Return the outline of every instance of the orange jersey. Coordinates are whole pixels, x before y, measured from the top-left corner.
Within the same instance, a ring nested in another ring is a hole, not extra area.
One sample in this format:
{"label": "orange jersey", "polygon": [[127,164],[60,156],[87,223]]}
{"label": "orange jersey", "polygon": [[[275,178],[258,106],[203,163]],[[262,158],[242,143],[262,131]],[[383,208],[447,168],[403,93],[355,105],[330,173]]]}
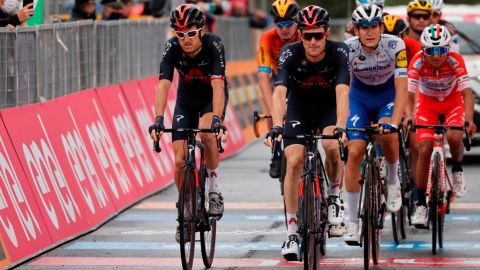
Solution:
{"label": "orange jersey", "polygon": [[405,36],[403,39],[406,47],[407,58],[407,62],[410,63],[416,53],[422,50],[422,46],[421,42]]}
{"label": "orange jersey", "polygon": [[[278,69],[278,62],[279,54],[282,48],[286,44],[278,35],[274,28],[265,32],[261,36],[259,49],[257,54],[258,66],[258,71],[261,72],[273,73],[276,74]],[[295,35],[294,41],[299,41],[299,36],[298,31]]]}

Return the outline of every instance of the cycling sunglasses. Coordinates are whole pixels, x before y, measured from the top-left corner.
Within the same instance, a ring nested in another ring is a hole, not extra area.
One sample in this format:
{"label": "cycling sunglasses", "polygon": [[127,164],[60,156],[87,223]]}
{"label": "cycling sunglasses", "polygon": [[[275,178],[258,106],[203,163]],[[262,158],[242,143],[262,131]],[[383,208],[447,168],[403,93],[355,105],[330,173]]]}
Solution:
{"label": "cycling sunglasses", "polygon": [[370,27],[374,27],[382,24],[382,19],[380,18],[375,18],[371,20],[366,19],[362,19],[357,22],[356,25],[358,27],[366,27],[364,28]]}
{"label": "cycling sunglasses", "polygon": [[411,13],[409,17],[415,19],[415,20],[419,20],[422,19],[426,21],[430,19],[431,15],[430,14],[420,13],[413,13],[412,15]]}
{"label": "cycling sunglasses", "polygon": [[187,36],[191,39],[193,39],[198,34],[201,29],[195,29],[197,30],[188,31],[190,32],[175,31],[177,37],[183,40]]}
{"label": "cycling sunglasses", "polygon": [[288,21],[282,21],[275,23],[276,27],[280,29],[285,28],[283,27],[289,28],[293,26],[294,22],[290,20]]}
{"label": "cycling sunglasses", "polygon": [[449,49],[448,47],[431,47],[429,48],[424,48],[424,53],[429,56],[433,56],[437,53],[440,56],[442,56],[448,53]]}
{"label": "cycling sunglasses", "polygon": [[314,38],[318,41],[322,40],[326,35],[325,32],[311,32],[307,33],[302,33],[302,36],[304,40],[310,41]]}

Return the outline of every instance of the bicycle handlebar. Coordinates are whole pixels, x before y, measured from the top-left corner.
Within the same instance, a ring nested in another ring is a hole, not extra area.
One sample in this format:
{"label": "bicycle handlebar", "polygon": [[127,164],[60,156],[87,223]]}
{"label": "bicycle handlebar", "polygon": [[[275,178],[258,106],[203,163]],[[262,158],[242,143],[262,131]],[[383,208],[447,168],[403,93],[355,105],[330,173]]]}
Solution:
{"label": "bicycle handlebar", "polygon": [[435,125],[416,125],[412,128],[416,129],[420,128],[429,129],[433,129],[437,131],[441,131],[444,132],[448,130],[455,130],[464,131],[466,137],[464,141],[464,144],[467,151],[470,151],[471,147],[471,137],[468,131],[469,129],[469,122],[465,122],[464,126],[455,126]]}
{"label": "bicycle handlebar", "polygon": [[348,158],[348,148],[344,146],[343,142],[340,140],[342,139],[341,132],[332,135],[316,134],[301,134],[294,136],[282,136],[282,139],[310,139],[319,140],[324,139],[329,140],[333,139],[338,140],[339,144],[340,157],[342,161],[346,162]]}
{"label": "bicycle handlebar", "polygon": [[[194,135],[198,133],[213,133],[215,132],[211,129],[205,129],[185,128],[179,128],[175,129],[167,129],[163,130],[164,133],[183,132],[194,134]],[[162,152],[161,151],[159,140],[157,140],[153,142],[153,149],[158,153]],[[217,139],[216,138],[217,144],[217,149],[219,153],[223,153],[224,151],[223,146],[222,148],[221,140]],[[158,132],[157,135],[158,137]]]}

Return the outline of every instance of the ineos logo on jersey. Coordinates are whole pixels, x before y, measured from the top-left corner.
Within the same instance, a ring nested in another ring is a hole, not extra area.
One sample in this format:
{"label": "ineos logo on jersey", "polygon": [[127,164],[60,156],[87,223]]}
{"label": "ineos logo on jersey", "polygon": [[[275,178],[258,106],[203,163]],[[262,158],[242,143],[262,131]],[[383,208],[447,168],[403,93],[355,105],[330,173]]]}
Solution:
{"label": "ineos logo on jersey", "polygon": [[182,115],[178,115],[174,118],[176,118],[178,124],[180,121],[181,120],[185,117]]}
{"label": "ineos logo on jersey", "polygon": [[284,63],[286,59],[292,55],[291,51],[292,50],[288,49],[287,50],[282,52],[281,56],[279,57],[279,61],[282,63]]}
{"label": "ineos logo on jersey", "polygon": [[291,123],[291,124],[294,129],[297,125],[301,124],[301,122],[297,120],[293,120],[289,122]]}

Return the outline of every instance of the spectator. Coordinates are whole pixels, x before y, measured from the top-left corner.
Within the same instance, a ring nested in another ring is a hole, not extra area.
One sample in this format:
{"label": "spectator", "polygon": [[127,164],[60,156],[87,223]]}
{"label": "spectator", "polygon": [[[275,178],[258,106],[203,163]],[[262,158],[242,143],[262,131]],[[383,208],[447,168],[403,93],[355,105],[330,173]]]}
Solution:
{"label": "spectator", "polygon": [[268,25],[268,21],[266,15],[262,10],[256,9],[249,9],[248,4],[248,0],[230,0],[231,7],[229,12],[231,16],[238,17],[249,17],[249,23],[250,27],[259,28],[263,29]]}
{"label": "spectator", "polygon": [[128,18],[130,14],[131,8],[133,4],[131,0],[102,0],[101,3],[104,7],[102,18],[104,20],[111,20],[126,19]]}
{"label": "spectator", "polygon": [[172,5],[170,0],[150,0],[149,2],[145,3],[145,8],[144,15],[150,15],[156,17],[170,16],[170,13],[172,9]]}
{"label": "spectator", "polygon": [[32,17],[34,13],[34,4],[32,3],[20,8],[18,0],[0,0],[0,9],[1,7],[0,16],[0,27],[8,27],[12,29],[17,26],[20,25]]}
{"label": "spectator", "polygon": [[76,0],[75,3],[71,16],[70,21],[83,20],[90,19],[95,20],[96,18],[96,7],[95,0]]}
{"label": "spectator", "polygon": [[200,9],[204,13],[206,21],[206,30],[210,32],[214,32],[215,28],[215,19],[214,14],[217,15],[222,15],[223,13],[222,5],[220,0],[186,0],[186,3],[189,3],[197,5]]}

